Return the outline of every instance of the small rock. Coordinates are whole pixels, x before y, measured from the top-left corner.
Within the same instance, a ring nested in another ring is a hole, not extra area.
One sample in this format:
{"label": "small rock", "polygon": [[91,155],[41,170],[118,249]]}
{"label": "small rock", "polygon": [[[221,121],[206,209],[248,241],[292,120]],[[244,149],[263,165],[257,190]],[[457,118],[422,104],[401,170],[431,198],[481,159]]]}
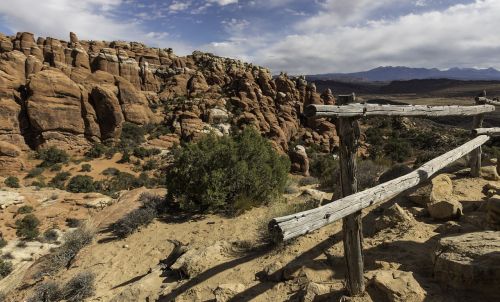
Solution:
{"label": "small rock", "polygon": [[230,301],[233,297],[242,292],[245,290],[245,286],[243,284],[237,283],[229,283],[225,284],[220,284],[213,292],[215,296],[215,301],[218,302],[225,302]]}
{"label": "small rock", "polygon": [[447,200],[453,193],[453,185],[452,181],[448,175],[442,174],[441,174],[432,179],[432,188],[430,194],[430,202],[439,202],[445,200]]}
{"label": "small rock", "polygon": [[496,181],[500,179],[500,177],[495,166],[484,166],[486,167],[481,167],[480,172],[480,176],[485,179],[488,180]]}
{"label": "small rock", "polygon": [[130,245],[125,244],[124,243],[123,248],[127,248],[128,250],[129,246]]}
{"label": "small rock", "polygon": [[443,224],[436,229],[436,232],[443,234],[466,233],[469,232],[477,231],[479,229],[475,226],[467,223],[459,223],[455,221],[447,221],[447,222]]}
{"label": "small rock", "polygon": [[281,262],[277,261],[266,266],[263,271],[265,279],[269,281],[278,282],[284,281],[283,280],[283,272],[282,267],[283,269],[283,265]]}
{"label": "small rock", "polygon": [[192,278],[209,268],[217,265],[227,260],[228,259],[227,254],[232,248],[231,242],[223,241],[217,241],[213,245],[206,247],[193,248],[189,250],[177,259],[175,263],[171,267],[171,269],[179,272],[185,276]]}
{"label": "small rock", "polygon": [[463,214],[463,210],[462,205],[457,199],[450,199],[432,203],[428,204],[427,208],[431,217],[435,219],[443,220],[447,220],[457,218]]}
{"label": "small rock", "polygon": [[311,302],[316,301],[316,297],[326,295],[330,293],[332,288],[328,285],[315,283],[316,282],[309,282],[305,287],[303,290],[303,294],[300,298],[300,302]]}
{"label": "small rock", "polygon": [[378,217],[375,222],[375,230],[379,231],[386,228],[392,228],[397,226],[404,227],[409,227],[414,222],[414,218],[407,212],[396,203],[390,207],[384,210],[382,216]]}
{"label": "small rock", "polygon": [[427,208],[417,207],[409,207],[411,208],[407,208],[408,212],[414,216],[415,217],[425,217],[429,215]]}
{"label": "small rock", "polygon": [[369,281],[368,285],[373,285],[384,293],[390,302],[418,302],[423,301],[426,297],[426,292],[415,279],[412,272],[408,272],[396,270],[380,270],[376,271],[372,271],[365,274]]}

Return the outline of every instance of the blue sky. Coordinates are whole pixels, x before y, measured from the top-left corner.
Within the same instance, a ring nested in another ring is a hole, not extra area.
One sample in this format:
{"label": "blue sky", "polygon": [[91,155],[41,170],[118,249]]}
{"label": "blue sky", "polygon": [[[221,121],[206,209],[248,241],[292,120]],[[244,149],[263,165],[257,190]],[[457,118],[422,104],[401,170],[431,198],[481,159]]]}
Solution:
{"label": "blue sky", "polygon": [[241,59],[269,67],[275,72],[285,71],[294,74],[359,71],[386,65],[441,68],[458,67],[500,68],[500,38],[497,32],[500,27],[500,0],[261,0],[42,0],[0,0],[0,31],[7,34],[13,34],[18,31],[29,31],[38,36],[50,36],[67,40],[69,31],[75,31],[81,39],[139,41],[155,47],[172,47],[177,54],[185,54],[198,50]]}

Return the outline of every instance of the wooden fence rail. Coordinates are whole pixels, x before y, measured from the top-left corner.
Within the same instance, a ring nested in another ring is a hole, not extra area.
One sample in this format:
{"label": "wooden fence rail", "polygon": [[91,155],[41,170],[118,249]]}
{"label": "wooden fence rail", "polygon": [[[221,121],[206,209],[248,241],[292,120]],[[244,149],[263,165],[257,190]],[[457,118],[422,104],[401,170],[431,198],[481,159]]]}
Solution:
{"label": "wooden fence rail", "polygon": [[500,136],[500,127],[494,127],[492,128],[481,128],[473,129],[472,131],[473,135],[477,136],[478,135],[483,135],[496,136]]}
{"label": "wooden fence rail", "polygon": [[491,105],[461,106],[438,106],[416,105],[390,105],[364,104],[356,103],[358,104],[338,105],[310,105],[305,108],[304,115],[308,117],[350,117],[373,116],[424,116],[428,117],[451,116],[473,116],[485,113],[495,111],[495,106]]}
{"label": "wooden fence rail", "polygon": [[405,175],[357,193],[332,202],[323,206],[306,211],[290,215],[272,219],[269,225],[269,229],[275,240],[288,240],[303,235],[327,225],[355,212],[372,205],[389,199],[409,189],[414,187],[427,180],[438,171],[469,153],[489,140],[489,136],[485,135],[481,135],[457,148],[450,151],[426,163],[419,168]]}
{"label": "wooden fence rail", "polygon": [[[431,176],[453,162],[470,153],[471,176],[478,176],[481,166],[481,146],[489,140],[490,136],[500,135],[500,128],[482,128],[484,114],[495,110],[494,104],[500,106],[500,101],[487,99],[485,91],[475,99],[476,106],[433,106],[411,105],[383,105],[354,103],[355,95],[346,95],[337,97],[339,105],[310,105],[303,110],[306,117],[328,117],[336,119],[336,126],[340,141],[339,151],[340,163],[340,180],[343,198],[317,208],[286,216],[274,218],[269,223],[269,231],[275,242],[285,241],[308,233],[343,218],[344,250],[344,256],[347,268],[346,273],[347,288],[351,295],[359,295],[364,292],[362,240],[361,210],[367,207],[387,200],[430,179]],[[419,168],[405,175],[358,193],[357,184],[356,151],[360,132],[357,119],[364,116],[424,116],[428,117],[451,116],[474,116],[472,128],[472,137],[470,141],[426,163]]]}

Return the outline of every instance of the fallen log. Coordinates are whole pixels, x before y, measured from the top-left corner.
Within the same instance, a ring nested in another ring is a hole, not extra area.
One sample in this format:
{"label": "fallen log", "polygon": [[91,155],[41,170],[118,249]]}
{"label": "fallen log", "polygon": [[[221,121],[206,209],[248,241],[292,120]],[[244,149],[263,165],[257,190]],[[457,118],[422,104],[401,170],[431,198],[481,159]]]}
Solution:
{"label": "fallen log", "polygon": [[495,107],[491,105],[459,106],[438,106],[416,105],[390,105],[368,104],[330,105],[317,105],[313,104],[305,107],[304,114],[308,117],[350,117],[373,116],[426,116],[430,117],[447,116],[471,116],[494,111]]}
{"label": "fallen log", "polygon": [[479,147],[489,140],[489,136],[485,135],[481,135],[462,145],[426,163],[419,168],[410,173],[379,185],[332,202],[332,203],[310,210],[286,216],[274,218],[269,223],[269,230],[273,239],[278,242],[288,240],[306,234],[374,204],[387,200],[427,180],[438,171]]}

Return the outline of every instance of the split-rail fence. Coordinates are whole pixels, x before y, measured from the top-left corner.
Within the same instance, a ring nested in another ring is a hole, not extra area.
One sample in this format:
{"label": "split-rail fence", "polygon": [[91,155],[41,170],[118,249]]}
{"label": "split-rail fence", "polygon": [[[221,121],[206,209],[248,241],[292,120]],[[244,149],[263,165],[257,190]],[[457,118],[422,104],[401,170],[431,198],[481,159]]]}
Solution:
{"label": "split-rail fence", "polygon": [[[500,128],[481,128],[485,114],[495,110],[495,105],[500,106],[500,101],[488,99],[484,96],[476,97],[476,106],[437,106],[415,105],[384,105],[355,103],[355,94],[337,96],[337,105],[310,105],[304,109],[304,114],[308,117],[323,117],[335,119],[337,132],[340,140],[339,153],[341,190],[343,198],[319,207],[290,215],[272,219],[269,223],[269,231],[276,242],[288,240],[309,233],[343,218],[343,235],[344,255],[346,266],[346,283],[349,294],[353,296],[362,294],[365,290],[363,274],[362,229],[361,210],[372,205],[389,200],[406,191],[428,180],[437,172],[453,162],[470,153],[469,161],[471,177],[479,177],[481,165],[481,146],[489,140],[491,136],[500,135]],[[408,116],[412,117],[473,116],[472,131],[472,136],[470,141],[446,153],[431,160],[410,173],[357,193],[357,177],[356,156],[360,133],[358,119],[366,116]]]}

